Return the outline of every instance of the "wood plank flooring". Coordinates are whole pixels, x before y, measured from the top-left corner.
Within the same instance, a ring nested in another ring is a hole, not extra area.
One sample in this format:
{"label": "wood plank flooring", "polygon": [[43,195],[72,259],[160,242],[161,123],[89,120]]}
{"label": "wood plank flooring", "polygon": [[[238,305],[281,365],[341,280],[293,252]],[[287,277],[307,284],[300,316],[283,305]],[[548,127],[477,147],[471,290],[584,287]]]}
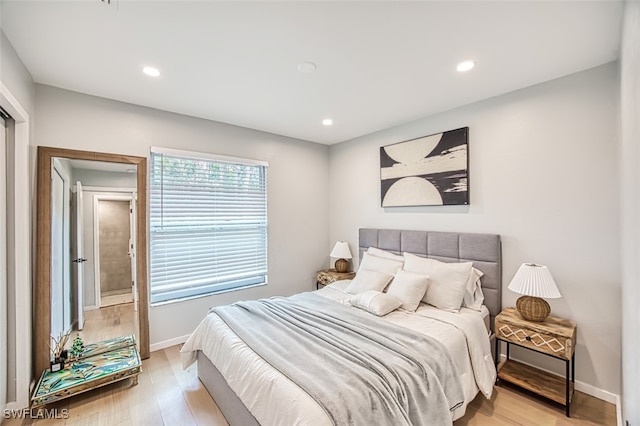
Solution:
{"label": "wood plank flooring", "polygon": [[566,418],[564,406],[555,403],[507,383],[503,382],[494,388],[493,396],[489,401],[480,394],[468,406],[465,416],[455,422],[454,426],[481,425],[493,426],[506,425],[556,426],[579,425],[617,425],[615,405],[603,401],[581,392],[575,392],[571,406],[571,418]]}
{"label": "wood plank flooring", "polygon": [[[128,379],[51,405],[46,408],[68,409],[69,419],[5,420],[2,424],[7,426],[24,425],[122,426],[129,425],[165,425],[169,426],[180,425],[223,426],[228,424],[198,378],[195,364],[183,371],[180,364],[179,345],[153,352],[150,359],[143,361],[143,372],[139,377],[139,384],[133,387]],[[616,425],[615,406],[576,391],[572,408],[572,418],[564,417],[564,408],[507,385],[497,386],[490,401],[480,395],[468,406],[466,415],[455,422],[455,426],[478,425],[536,425]]]}
{"label": "wood plank flooring", "polygon": [[72,332],[67,347],[71,347],[74,337],[79,334],[85,343],[92,343],[124,335],[134,334],[137,342],[139,337],[138,326],[138,316],[136,311],[134,311],[134,303],[127,303],[114,305],[92,310],[88,310],[84,312],[85,320],[83,330],[79,332],[76,331]]}

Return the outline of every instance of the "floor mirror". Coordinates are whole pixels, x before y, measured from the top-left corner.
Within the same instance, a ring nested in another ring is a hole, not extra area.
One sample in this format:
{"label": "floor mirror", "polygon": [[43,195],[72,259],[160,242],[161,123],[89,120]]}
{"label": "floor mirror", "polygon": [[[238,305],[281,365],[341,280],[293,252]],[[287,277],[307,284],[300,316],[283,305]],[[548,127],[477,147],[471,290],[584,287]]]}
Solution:
{"label": "floor mirror", "polygon": [[147,258],[146,234],[147,226],[147,159],[143,157],[45,147],[39,146],[37,155],[37,228],[34,327],[34,360],[36,376],[49,367],[52,338],[71,331],[71,336],[79,335],[89,342],[102,340],[124,334],[134,334],[142,358],[149,358]]}

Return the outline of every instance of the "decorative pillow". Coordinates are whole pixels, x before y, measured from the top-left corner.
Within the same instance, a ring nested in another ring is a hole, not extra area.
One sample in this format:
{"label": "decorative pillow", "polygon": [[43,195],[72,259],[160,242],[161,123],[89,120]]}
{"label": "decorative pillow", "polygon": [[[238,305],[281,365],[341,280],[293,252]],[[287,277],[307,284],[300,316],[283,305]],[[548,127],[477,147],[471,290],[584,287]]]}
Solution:
{"label": "decorative pillow", "polygon": [[394,260],[399,261],[404,263],[404,258],[402,255],[398,255],[388,251],[373,247],[369,247],[367,250],[367,254],[368,253],[375,256]]}
{"label": "decorative pillow", "polygon": [[463,307],[475,310],[480,311],[484,301],[484,297],[481,286],[481,282],[480,278],[485,274],[474,267],[472,267],[466,287],[463,302]]}
{"label": "decorative pillow", "polygon": [[423,299],[422,300],[440,309],[454,312],[458,312],[462,304],[467,284],[472,266],[472,262],[454,263],[446,263],[438,261],[434,259],[422,258],[410,253],[404,253],[405,259],[404,270],[429,276],[429,285]]}
{"label": "decorative pillow", "polygon": [[398,270],[402,269],[403,262],[391,259],[384,258],[372,255],[366,252],[363,255],[362,260],[360,264],[358,274],[360,270],[365,270],[376,271],[381,272],[386,274],[395,275]]}
{"label": "decorative pillow", "polygon": [[412,312],[416,310],[424,296],[429,284],[429,277],[425,275],[401,270],[396,275],[387,290],[387,294],[391,295],[400,300],[402,304],[401,307],[404,309]]}
{"label": "decorative pillow", "polygon": [[344,291],[351,294],[356,294],[371,290],[382,291],[393,278],[393,275],[381,272],[364,269],[360,269],[353,280],[349,284]]}
{"label": "decorative pillow", "polygon": [[377,291],[372,290],[356,294],[349,300],[350,304],[358,308],[363,309],[378,316],[383,316],[396,309],[401,306],[401,302],[393,296]]}

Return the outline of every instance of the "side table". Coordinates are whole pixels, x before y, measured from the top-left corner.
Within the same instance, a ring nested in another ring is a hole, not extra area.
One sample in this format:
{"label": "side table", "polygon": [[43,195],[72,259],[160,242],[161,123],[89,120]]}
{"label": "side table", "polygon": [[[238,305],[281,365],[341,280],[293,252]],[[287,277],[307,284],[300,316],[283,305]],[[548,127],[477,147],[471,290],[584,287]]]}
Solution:
{"label": "side table", "polygon": [[[496,359],[498,359],[500,341],[506,342],[506,361],[500,364],[498,370],[498,379],[506,381],[564,405],[566,416],[570,418],[570,406],[574,391],[575,375],[575,353],[576,331],[577,327],[575,322],[550,316],[542,322],[534,322],[523,319],[515,308],[505,308],[495,319],[496,347]],[[565,362],[565,376],[564,380],[560,377],[510,359],[510,348],[512,344],[556,358]]]}
{"label": "side table", "polygon": [[329,269],[323,270],[317,272],[316,288],[319,289],[336,281],[343,280],[353,279],[357,273],[353,272],[338,272],[334,269]]}

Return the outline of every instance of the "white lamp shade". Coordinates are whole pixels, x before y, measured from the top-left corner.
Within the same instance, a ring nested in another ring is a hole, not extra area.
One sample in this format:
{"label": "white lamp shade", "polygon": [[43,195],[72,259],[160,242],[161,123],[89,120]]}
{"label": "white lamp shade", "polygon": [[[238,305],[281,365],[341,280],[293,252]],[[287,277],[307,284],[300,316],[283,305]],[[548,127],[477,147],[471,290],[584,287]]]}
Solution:
{"label": "white lamp shade", "polygon": [[342,259],[351,259],[352,257],[349,247],[347,242],[340,241],[335,244],[330,254],[330,257]]}
{"label": "white lamp shade", "polygon": [[544,298],[558,298],[562,297],[555,282],[546,266],[542,265],[528,263],[524,263],[520,267],[508,286],[510,290],[523,295]]}

